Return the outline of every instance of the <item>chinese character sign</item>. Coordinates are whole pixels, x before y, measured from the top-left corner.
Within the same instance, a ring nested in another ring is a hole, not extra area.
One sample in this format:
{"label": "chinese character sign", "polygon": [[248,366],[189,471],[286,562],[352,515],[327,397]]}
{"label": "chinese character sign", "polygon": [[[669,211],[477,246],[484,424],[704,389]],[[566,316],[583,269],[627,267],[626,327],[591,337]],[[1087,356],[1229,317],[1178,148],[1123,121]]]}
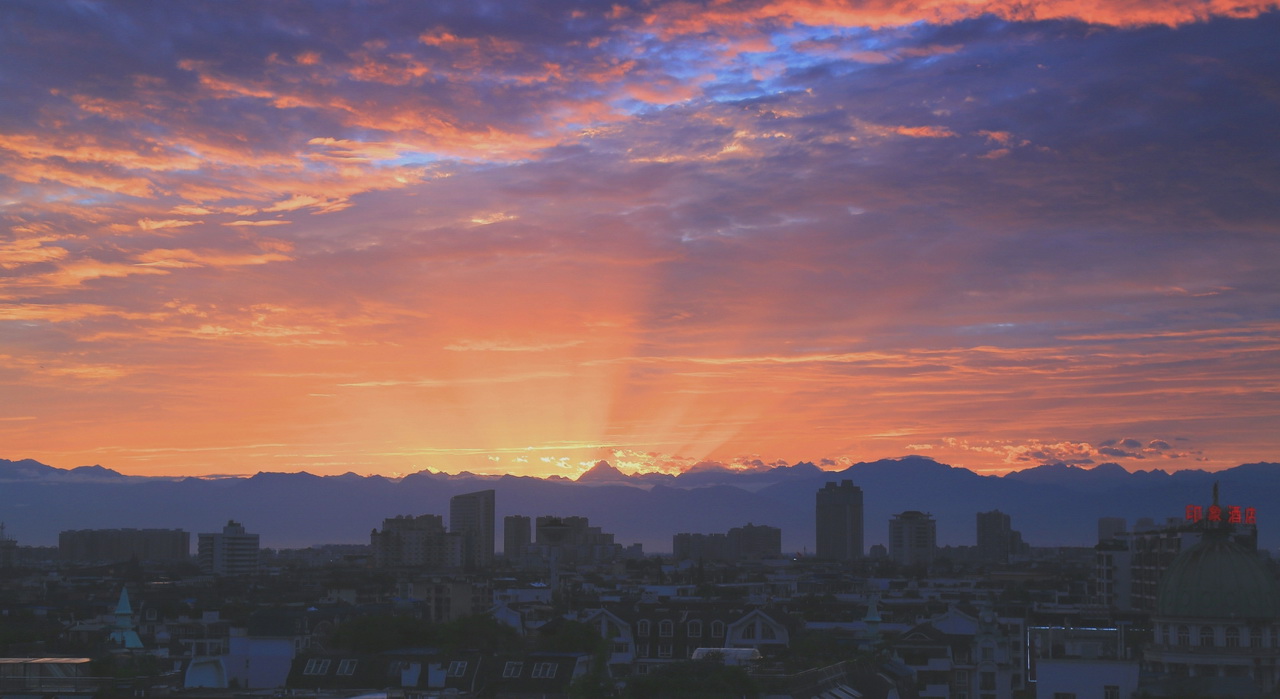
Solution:
{"label": "chinese character sign", "polygon": [[1185,510],[1185,520],[1191,522],[1199,522],[1203,520],[1218,523],[1223,521],[1234,524],[1256,525],[1256,508],[1233,505],[1224,507],[1214,504],[1206,508],[1199,505],[1186,505]]}

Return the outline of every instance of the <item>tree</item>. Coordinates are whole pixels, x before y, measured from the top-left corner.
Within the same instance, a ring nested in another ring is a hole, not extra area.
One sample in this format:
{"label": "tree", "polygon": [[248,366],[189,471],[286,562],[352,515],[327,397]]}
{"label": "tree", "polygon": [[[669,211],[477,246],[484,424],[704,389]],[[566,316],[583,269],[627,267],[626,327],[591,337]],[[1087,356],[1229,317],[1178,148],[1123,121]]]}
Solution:
{"label": "tree", "polygon": [[436,641],[441,648],[449,652],[455,652],[461,650],[476,650],[487,653],[504,653],[517,652],[522,649],[523,640],[517,631],[488,614],[468,615],[440,625],[436,629]]}
{"label": "tree", "polygon": [[428,645],[434,644],[436,639],[431,626],[424,621],[408,616],[366,616],[350,619],[342,623],[334,630],[331,642],[334,647],[353,651],[359,653],[378,653],[398,648]]}

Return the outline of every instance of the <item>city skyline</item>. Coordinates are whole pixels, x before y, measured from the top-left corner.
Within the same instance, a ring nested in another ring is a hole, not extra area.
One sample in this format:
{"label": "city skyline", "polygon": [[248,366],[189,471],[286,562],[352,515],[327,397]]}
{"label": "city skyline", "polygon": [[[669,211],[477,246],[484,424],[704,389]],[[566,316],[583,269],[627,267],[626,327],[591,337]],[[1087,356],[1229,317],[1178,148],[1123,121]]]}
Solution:
{"label": "city skyline", "polygon": [[846,4],[821,0],[402,7],[337,1],[302,5],[7,2],[0,13],[0,340],[0,456],[70,468],[97,463],[127,474],[169,476],[295,472],[400,476],[422,470],[575,477],[603,459],[624,472],[681,472],[709,462],[746,470],[809,461],[827,470],[914,453],[990,475],[1051,463],[1210,471],[1278,459],[1280,295],[1280,101],[1277,2],[1136,2],[1115,7],[1055,1]]}

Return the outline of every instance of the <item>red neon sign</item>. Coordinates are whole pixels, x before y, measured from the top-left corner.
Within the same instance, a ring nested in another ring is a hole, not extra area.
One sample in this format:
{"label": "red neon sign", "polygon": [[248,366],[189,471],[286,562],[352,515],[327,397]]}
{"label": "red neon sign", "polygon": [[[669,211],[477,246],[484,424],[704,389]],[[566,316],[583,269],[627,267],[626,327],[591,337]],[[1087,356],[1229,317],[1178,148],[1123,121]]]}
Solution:
{"label": "red neon sign", "polygon": [[1232,524],[1239,524],[1256,525],[1256,508],[1230,505],[1225,508],[1216,504],[1207,507],[1207,518],[1205,507],[1198,505],[1186,505],[1184,519],[1190,522],[1199,522],[1206,519],[1210,522],[1221,522],[1225,521]]}

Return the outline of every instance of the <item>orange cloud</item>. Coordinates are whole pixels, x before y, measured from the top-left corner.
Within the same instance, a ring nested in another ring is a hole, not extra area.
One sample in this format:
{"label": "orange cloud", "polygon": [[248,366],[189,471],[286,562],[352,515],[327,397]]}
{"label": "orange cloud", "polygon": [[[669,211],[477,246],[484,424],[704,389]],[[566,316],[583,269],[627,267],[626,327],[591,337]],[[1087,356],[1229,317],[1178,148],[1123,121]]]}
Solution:
{"label": "orange cloud", "polygon": [[14,240],[6,242],[0,242],[0,268],[7,269],[14,269],[21,266],[34,263],[55,261],[66,257],[67,249],[56,246],[46,246],[46,243],[57,242],[58,238],[28,238]]}
{"label": "orange cloud", "polygon": [[289,261],[292,257],[276,252],[260,254],[230,254],[212,251],[196,251],[185,249],[155,249],[137,256],[138,264],[143,266],[165,268],[216,267],[230,267],[267,264],[273,262]]}
{"label": "orange cloud", "polygon": [[893,129],[897,134],[915,138],[947,138],[954,137],[957,135],[947,127],[933,126],[922,126],[916,127],[898,126]]}
{"label": "orange cloud", "polygon": [[851,27],[882,28],[904,26],[919,22],[951,23],[988,14],[1015,21],[1073,19],[1095,24],[1126,27],[1152,24],[1174,26],[1203,21],[1215,17],[1250,18],[1277,9],[1278,4],[1272,0],[1172,0],[1156,3],[1139,0],[1116,2],[1108,0],[1034,0],[1027,2],[1012,0],[927,0],[923,2],[907,2],[900,0],[872,0],[868,2],[851,3],[840,0],[749,0],[744,2],[707,4],[679,2],[659,5],[645,18],[645,22],[659,31],[664,38],[710,33],[764,22]]}

